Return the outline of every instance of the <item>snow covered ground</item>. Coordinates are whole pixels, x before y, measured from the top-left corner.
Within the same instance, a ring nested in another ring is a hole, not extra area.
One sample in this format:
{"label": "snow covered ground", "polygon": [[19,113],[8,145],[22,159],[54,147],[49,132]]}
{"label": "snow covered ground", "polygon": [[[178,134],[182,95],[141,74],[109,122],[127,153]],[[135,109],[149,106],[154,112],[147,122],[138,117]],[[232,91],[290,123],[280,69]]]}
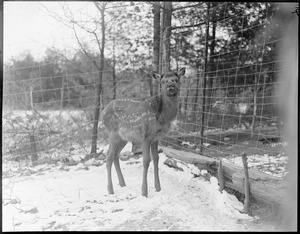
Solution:
{"label": "snow covered ground", "polygon": [[[287,168],[286,168],[288,161],[288,157],[284,154],[286,153],[280,153],[276,155],[263,154],[265,155],[247,155],[247,159],[248,167],[250,168],[254,168],[259,171],[263,172],[267,174],[282,178],[287,175]],[[223,160],[229,162],[238,166],[243,167],[242,157],[236,156],[232,157],[228,157]]]}
{"label": "snow covered ground", "polygon": [[[18,173],[16,168],[8,168],[3,165],[3,172],[8,170],[15,171],[15,176],[6,176],[2,178],[3,192],[2,211],[3,231],[61,231],[144,230],[209,231],[269,231],[274,229],[270,226],[262,227],[255,226],[254,218],[242,213],[243,204],[234,196],[225,192],[219,193],[217,178],[211,177],[209,182],[202,177],[194,178],[190,170],[178,171],[168,167],[163,163],[167,157],[161,152],[160,157],[160,178],[162,189],[159,193],[154,190],[153,165],[150,164],[148,176],[149,198],[141,197],[142,169],[142,158],[136,159],[131,158],[120,163],[127,186],[122,188],[118,185],[116,173],[113,167],[113,179],[115,194],[108,196],[106,188],[107,184],[105,164],[95,166],[92,161],[71,166],[46,164],[34,167],[28,168],[28,173]],[[122,151],[130,151],[132,144],[128,144]]]}

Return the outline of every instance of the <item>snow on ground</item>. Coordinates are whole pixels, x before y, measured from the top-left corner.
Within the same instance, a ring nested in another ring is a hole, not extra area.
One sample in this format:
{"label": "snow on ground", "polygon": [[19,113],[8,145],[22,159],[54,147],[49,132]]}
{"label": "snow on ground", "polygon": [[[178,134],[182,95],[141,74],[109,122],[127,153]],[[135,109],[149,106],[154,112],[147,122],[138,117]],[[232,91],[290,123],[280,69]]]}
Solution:
{"label": "snow on ground", "polygon": [[[75,166],[55,165],[42,165],[31,168],[31,173],[22,176],[18,175],[8,178],[3,178],[2,210],[3,218],[3,231],[61,231],[146,230],[209,231],[252,231],[254,218],[240,212],[243,208],[243,204],[238,201],[235,196],[229,194],[225,191],[219,193],[217,180],[214,176],[208,181],[201,177],[194,178],[190,171],[177,171],[163,164],[166,157],[162,152],[160,158],[160,180],[162,188],[161,192],[155,192],[154,186],[153,165],[150,164],[148,176],[149,198],[141,197],[142,169],[142,158],[136,159],[132,158],[126,161],[121,161],[121,167],[127,186],[122,188],[118,184],[116,173],[113,168],[113,181],[115,194],[108,196],[106,188],[107,184],[105,163],[100,166],[79,163]],[[128,144],[123,151],[130,151],[132,144]]]}
{"label": "snow on ground", "polygon": [[[250,168],[254,168],[267,174],[282,178],[283,177],[287,174],[286,166],[288,161],[288,157],[282,153],[279,154],[274,156],[275,155],[270,155],[266,154],[262,155],[248,155],[247,158],[248,167]],[[238,156],[234,156],[236,157],[229,157],[225,159],[224,160],[239,166],[243,167],[242,157]]]}

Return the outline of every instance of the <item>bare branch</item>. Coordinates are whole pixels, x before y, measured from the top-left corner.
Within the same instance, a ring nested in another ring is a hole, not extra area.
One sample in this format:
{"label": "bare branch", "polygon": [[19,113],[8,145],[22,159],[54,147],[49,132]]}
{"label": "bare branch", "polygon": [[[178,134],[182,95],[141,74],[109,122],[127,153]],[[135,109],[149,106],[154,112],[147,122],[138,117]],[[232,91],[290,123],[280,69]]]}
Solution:
{"label": "bare branch", "polygon": [[72,28],[77,41],[80,47],[84,53],[93,63],[97,68],[99,71],[100,69],[98,65],[95,61],[89,54],[85,49],[80,41],[80,40],[75,29],[74,25],[74,23]]}
{"label": "bare branch", "polygon": [[51,132],[57,132],[53,130],[46,120],[43,115],[39,113],[36,109],[33,108],[33,111],[41,117],[46,125],[47,125]]}
{"label": "bare branch", "polygon": [[[97,44],[100,52],[101,52],[102,48],[101,48],[99,39],[95,31],[97,30],[97,27],[92,31],[85,27],[85,24],[88,22],[84,22],[82,26],[78,21],[77,22],[74,18],[72,13],[67,4],[63,5],[66,6],[63,8],[67,8],[65,12],[65,16],[68,20],[68,23],[65,22],[65,18],[64,20],[61,16],[54,12],[52,12],[46,7],[42,4],[41,4],[44,9],[48,12],[49,16],[50,16],[56,20],[69,28],[73,30],[75,36],[78,43],[80,47],[84,53],[89,59],[93,61],[94,64],[97,68],[99,71],[99,67],[96,62],[95,62],[84,48],[79,38],[75,28],[74,25],[75,25],[87,32],[94,35],[96,39]],[[99,9],[101,10],[102,8],[100,7],[104,7],[104,10],[107,3],[103,4],[103,6],[99,6],[95,1],[95,6]],[[72,26],[69,25],[69,23],[72,23]]]}
{"label": "bare branch", "polygon": [[199,3],[197,4],[191,5],[179,7],[173,9],[173,12],[179,10],[185,9],[186,8],[190,8],[200,6],[204,3]]}
{"label": "bare branch", "polygon": [[94,2],[94,3],[96,7],[99,11],[101,13],[105,11],[106,7],[106,5],[109,3],[103,2],[99,3],[101,2]]}
{"label": "bare branch", "polygon": [[101,47],[99,39],[96,33],[94,32],[93,31],[94,37],[95,35],[96,40],[100,53],[102,52],[102,47]]}
{"label": "bare branch", "polygon": [[100,3],[94,2],[94,4],[100,13],[102,10],[98,4]]}
{"label": "bare branch", "polygon": [[172,30],[178,29],[185,28],[195,27],[207,24],[205,22],[201,22],[201,23],[190,25],[183,26],[171,27],[171,31]]}
{"label": "bare branch", "polygon": [[61,16],[54,12],[51,12],[47,7],[42,4],[40,5],[47,11],[48,15],[57,21],[61,23],[65,26],[69,28],[73,28],[71,26],[64,22],[65,21]]}
{"label": "bare branch", "polygon": [[94,35],[95,36],[99,51],[101,52],[102,51],[102,47],[100,45],[100,41],[96,32],[94,32],[98,29],[97,28],[94,30],[93,31],[89,30],[83,26],[82,26],[78,23],[76,22],[78,21],[72,21],[72,23],[73,23],[82,29],[89,33]]}

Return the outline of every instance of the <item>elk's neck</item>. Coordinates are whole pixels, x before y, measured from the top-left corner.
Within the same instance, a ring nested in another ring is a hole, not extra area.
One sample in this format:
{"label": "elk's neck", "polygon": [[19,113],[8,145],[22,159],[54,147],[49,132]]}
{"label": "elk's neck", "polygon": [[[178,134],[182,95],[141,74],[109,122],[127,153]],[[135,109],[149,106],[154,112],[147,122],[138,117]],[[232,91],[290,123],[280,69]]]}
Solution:
{"label": "elk's neck", "polygon": [[160,113],[159,122],[161,122],[163,124],[174,120],[177,114],[178,108],[178,97],[168,97],[163,95],[159,98],[161,98],[161,109]]}

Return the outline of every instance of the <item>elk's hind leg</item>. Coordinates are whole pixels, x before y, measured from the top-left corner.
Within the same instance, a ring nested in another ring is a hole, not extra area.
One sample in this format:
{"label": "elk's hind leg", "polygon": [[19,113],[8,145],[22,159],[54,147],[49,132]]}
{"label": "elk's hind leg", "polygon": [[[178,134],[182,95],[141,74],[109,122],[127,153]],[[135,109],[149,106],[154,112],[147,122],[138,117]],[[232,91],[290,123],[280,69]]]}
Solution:
{"label": "elk's hind leg", "polygon": [[114,155],[114,163],[118,178],[119,182],[119,185],[122,187],[126,186],[124,178],[122,174],[122,172],[120,166],[119,159],[119,155],[121,151],[125,146],[127,143],[127,141],[125,141],[120,138],[119,144],[117,146],[116,151]]}
{"label": "elk's hind leg", "polygon": [[127,142],[123,140],[116,134],[111,134],[110,136],[109,143],[109,147],[106,159],[107,176],[108,182],[107,188],[109,194],[113,194],[114,193],[112,181],[111,171],[112,163],[114,162],[118,177],[120,185],[125,187],[125,183],[120,167],[119,162],[119,158],[118,156],[121,150],[123,149]]}

